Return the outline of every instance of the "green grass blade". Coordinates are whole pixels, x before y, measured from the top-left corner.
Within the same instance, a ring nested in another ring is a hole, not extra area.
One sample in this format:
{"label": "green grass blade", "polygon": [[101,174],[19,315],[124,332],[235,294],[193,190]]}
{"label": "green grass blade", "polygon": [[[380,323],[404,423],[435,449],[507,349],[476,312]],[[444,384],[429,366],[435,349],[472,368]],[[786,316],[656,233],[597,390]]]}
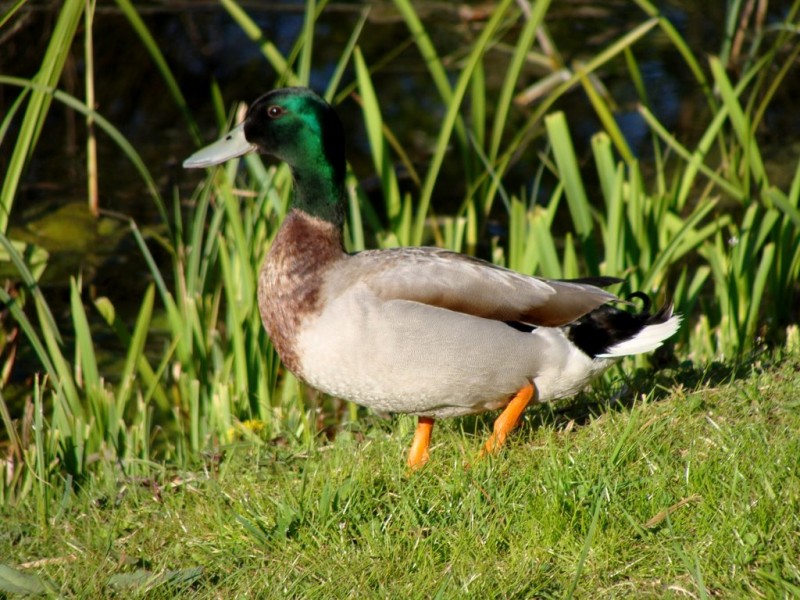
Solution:
{"label": "green grass blade", "polygon": [[0,18],[0,29],[5,26],[18,10],[29,1],[27,0],[16,0],[14,3],[7,7],[5,11]]}
{"label": "green grass blade", "polygon": [[587,76],[594,72],[641,39],[659,23],[658,19],[649,19],[626,34],[587,62],[582,67],[582,75],[573,74],[556,87],[542,100],[523,126],[519,128],[508,147],[499,158],[497,170],[499,175],[502,176],[513,155],[519,152],[522,142],[531,137],[531,131],[538,126],[543,117],[548,114],[553,105],[565,94],[578,84],[581,76]]}
{"label": "green grass blade", "polygon": [[487,106],[485,68],[481,61],[476,66],[470,85],[470,117],[471,133],[473,144],[478,147],[483,147],[486,137]]}
{"label": "green grass blade", "polygon": [[594,507],[590,524],[582,546],[581,550],[570,585],[566,592],[565,597],[569,599],[573,598],[581,577],[585,563],[592,545],[597,528],[603,503],[604,496],[607,492],[603,486],[598,486],[595,492]]}
{"label": "green grass blade", "polygon": [[652,289],[657,279],[663,275],[667,267],[674,259],[679,248],[684,247],[687,242],[698,249],[705,240],[698,237],[696,227],[711,211],[717,203],[713,201],[709,201],[704,204],[698,205],[690,217],[683,222],[680,228],[671,239],[667,246],[659,252],[642,282],[642,289],[646,291]]}
{"label": "green grass blade", "polygon": [[607,201],[608,205],[607,213],[605,217],[605,273],[610,274],[622,273],[626,269],[625,260],[625,245],[628,240],[624,232],[625,226],[625,198],[623,190],[625,184],[624,175],[624,167],[620,164],[617,170],[611,191]]}
{"label": "green grass blade", "polygon": [[258,44],[264,56],[279,76],[285,79],[288,86],[295,86],[302,85],[302,81],[291,69],[287,61],[273,43],[265,39],[259,27],[249,16],[235,0],[219,0],[222,5],[250,40]]}
{"label": "green grass blade", "polygon": [[[781,87],[787,75],[797,63],[798,57],[800,54],[800,43],[794,47],[794,48],[781,67],[775,75],[770,74],[770,83],[767,89],[759,99],[759,104],[753,114],[751,125],[754,132],[757,131],[763,120],[765,114],[767,110],[771,105],[776,93]],[[800,4],[796,2],[794,6],[797,8]]]}
{"label": "green grass blade", "polygon": [[[697,169],[729,195],[738,200],[743,200],[746,196],[744,191],[733,185],[707,166],[703,161],[705,155],[704,148],[705,144],[701,141],[696,152],[691,152],[669,133],[646,107],[639,105],[638,110],[653,131],[673,150],[690,164],[683,177],[682,186],[677,205],[682,206],[691,189],[693,181],[692,172]],[[711,139],[716,133],[721,125],[724,118],[724,113],[720,111],[706,132],[704,138]]]}
{"label": "green grass blade", "polygon": [[369,8],[367,5],[361,12],[359,19],[354,28],[347,43],[339,55],[336,67],[330,77],[323,97],[332,105],[335,101],[336,92],[343,76],[352,56],[365,24],[369,15]]}
{"label": "green grass blade", "polygon": [[[800,206],[800,162],[798,162],[792,182],[789,189],[788,193],[785,197],[780,193],[781,201],[776,201],[773,197],[772,202],[788,214],[793,209],[797,210]],[[797,226],[800,227],[800,219],[793,217],[791,217]],[[789,208],[787,209],[783,208],[782,204]]]}
{"label": "green grass blade", "polygon": [[605,132],[610,136],[613,141],[615,146],[625,162],[630,164],[635,160],[632,152],[608,105],[600,96],[595,88],[591,79],[584,74],[582,70],[578,69],[582,86],[604,128]]}
{"label": "green grass blade", "polygon": [[16,298],[12,298],[5,289],[0,288],[0,301],[3,305],[11,314],[22,330],[32,347],[37,358],[43,365],[48,376],[57,383],[57,372],[41,339]]}
{"label": "green grass blade", "polygon": [[30,92],[30,89],[24,88],[14,101],[10,105],[0,125],[0,147],[4,142],[7,134],[19,109],[22,107]]}
{"label": "green grass blade", "polygon": [[0,83],[17,86],[44,93],[85,116],[91,116],[96,126],[106,133],[118,146],[137,170],[142,178],[148,191],[155,202],[158,210],[165,223],[169,223],[165,206],[160,194],[159,189],[144,162],[136,150],[118,129],[100,114],[86,106],[83,102],[65,93],[48,86],[43,86],[33,81],[0,75]]}
{"label": "green grass blade", "polygon": [[[139,375],[147,386],[152,390],[151,394],[155,397],[160,409],[166,412],[170,410],[172,406],[163,388],[158,385],[159,378],[152,368],[144,352],[131,350],[138,347],[138,342],[133,344],[131,334],[116,312],[115,308],[108,298],[101,297],[94,300],[95,308],[107,324],[114,332],[123,347],[128,348],[126,359],[133,354],[138,354],[137,370]],[[143,321],[141,314],[145,307],[150,303],[149,296],[155,292],[151,292],[152,286],[148,286],[142,301],[142,307],[136,323]],[[120,379],[124,386],[126,378],[124,366],[123,373]],[[173,338],[173,344],[180,338]],[[119,399],[121,391],[117,391],[117,396]]]}
{"label": "green grass blade", "polygon": [[174,337],[181,339],[178,349],[179,357],[183,364],[191,364],[192,349],[191,344],[191,327],[183,317],[176,304],[173,296],[166,284],[162,275],[136,223],[132,219],[129,223],[133,235],[143,255],[153,277],[163,303],[167,311],[168,320]]}
{"label": "green grass blade", "polygon": [[[315,0],[306,0],[305,5],[305,14],[303,32],[298,41],[302,43],[300,54],[300,62],[298,70],[298,76],[300,80],[304,85],[308,85],[310,81],[311,69],[311,64],[313,53],[314,32],[317,13]],[[326,4],[323,0],[322,5]]]}
{"label": "green grass blade", "polygon": [[[362,101],[363,111],[371,153],[375,170],[381,183],[384,200],[392,231],[397,232],[398,219],[401,211],[401,199],[397,179],[383,134],[384,126],[379,103],[367,67],[360,50],[356,47],[355,54],[355,62],[356,76]],[[409,244],[409,239],[401,239],[401,245]]]}
{"label": "green grass blade", "polygon": [[518,38],[498,96],[495,111],[495,116],[493,122],[491,143],[488,154],[490,161],[494,164],[499,153],[503,134],[511,107],[516,86],[520,78],[520,73],[526,62],[528,53],[534,41],[537,32],[550,6],[550,0],[541,0],[534,3],[531,12]]}
{"label": "green grass blade", "polygon": [[122,415],[127,404],[134,386],[135,376],[137,369],[141,372],[143,363],[147,365],[149,372],[143,379],[152,386],[156,381],[155,375],[150,368],[144,355],[146,341],[152,319],[152,315],[155,293],[155,288],[152,283],[145,291],[135,325],[127,347],[128,348],[120,378],[120,385],[117,392],[116,400],[117,412]]}
{"label": "green grass blade", "polygon": [[546,117],[545,123],[555,159],[558,169],[559,178],[564,187],[568,205],[576,233],[580,238],[589,272],[593,274],[599,273],[599,266],[598,255],[593,235],[592,210],[584,186],[565,116],[561,111]]}
{"label": "green grass blade", "polygon": [[483,205],[483,216],[487,217],[490,213],[495,197],[499,195],[504,204],[506,211],[510,212],[511,203],[509,199],[509,195],[503,185],[502,181],[494,167],[474,138],[470,134],[470,139],[473,143],[473,152],[478,159],[478,163],[481,167],[491,183],[489,190],[485,195],[485,199]]}
{"label": "green grass blade", "polygon": [[102,387],[89,325],[83,305],[79,284],[74,278],[70,278],[70,300],[71,312],[75,334],[77,354],[80,358],[76,363],[76,370],[80,366],[85,389],[98,390]]}
{"label": "green grass blade", "polygon": [[737,29],[737,25],[739,21],[739,14],[742,0],[732,0],[729,5],[726,15],[724,30],[725,34],[720,51],[720,58],[725,65],[729,64],[731,49],[732,49],[733,39]]}
{"label": "green grass blade", "polygon": [[348,234],[345,239],[351,241],[347,250],[351,252],[366,250],[364,228],[362,216],[362,211],[359,203],[360,197],[356,185],[348,183],[347,187],[348,193],[349,218],[346,222],[347,232]]}
{"label": "green grass blade", "polygon": [[761,249],[761,259],[753,280],[747,307],[747,315],[743,325],[743,337],[748,343],[745,349],[749,349],[755,339],[758,322],[758,317],[768,278],[771,274],[776,250],[775,244],[770,242]]}
{"label": "green grass blade", "polygon": [[51,487],[49,483],[49,472],[50,456],[47,456],[48,445],[45,438],[43,390],[40,384],[40,379],[37,374],[34,378],[33,396],[34,400],[34,425],[35,461],[34,466],[37,513],[40,526],[47,529],[49,525],[49,520]]}
{"label": "green grass blade", "polygon": [[11,241],[4,235],[0,232],[0,244],[5,250],[5,252],[15,267],[25,286],[30,289],[32,294],[41,301],[44,307],[43,315],[46,320],[46,324],[54,333],[56,339],[61,343],[61,337],[54,318],[43,298],[41,290],[37,283],[37,279],[31,271],[19,251]]}
{"label": "green grass blade", "polygon": [[5,233],[17,191],[25,165],[31,156],[36,145],[53,97],[47,90],[54,88],[60,79],[68,53],[64,50],[70,47],[83,13],[85,0],[65,0],[58,14],[55,26],[39,70],[35,78],[37,86],[33,88],[19,131],[16,143],[10,157],[0,192],[0,233]]}
{"label": "green grass blade", "polygon": [[189,133],[196,144],[202,144],[202,137],[196,122],[192,116],[182,92],[158,44],[150,33],[146,25],[136,10],[131,0],[114,0],[128,20],[131,26],[142,42],[165,82],[170,94],[180,111],[189,128]]}
{"label": "green grass blade", "polygon": [[737,94],[730,82],[719,59],[713,57],[709,60],[715,84],[719,92],[739,141],[739,143],[745,152],[745,163],[748,165],[758,187],[765,187],[769,184],[760,151],[753,134],[750,123],[739,103]]}
{"label": "green grass blade", "polygon": [[53,366],[56,378],[53,382],[63,391],[63,398],[66,402],[63,408],[68,408],[72,416],[77,419],[84,420],[84,410],[69,365],[60,348],[57,336],[58,330],[48,325],[49,308],[43,298],[39,296],[34,296],[35,305],[46,349]]}
{"label": "green grass blade", "polygon": [[[186,256],[185,271],[185,282],[186,294],[193,297],[202,293],[202,284],[209,253],[204,244],[207,233],[211,239],[215,239],[219,220],[209,225],[207,221],[207,217],[213,188],[211,185],[205,185],[200,191],[194,205],[194,209],[191,214],[191,226],[188,243],[181,250],[182,255]],[[187,248],[197,249],[193,252],[186,252]]]}
{"label": "green grass blade", "polygon": [[232,343],[232,353],[231,358],[233,365],[235,381],[235,388],[241,398],[248,398],[249,388],[246,368],[248,363],[245,347],[242,324],[243,318],[240,309],[241,300],[236,293],[241,288],[241,284],[234,272],[229,254],[224,239],[220,239],[219,250],[220,264],[226,297],[228,316],[227,320]]}
{"label": "green grass blade", "polygon": [[404,19],[418,49],[443,102],[448,105],[452,102],[453,93],[446,70],[413,4],[410,0],[395,0],[395,5]]}
{"label": "green grass blade", "polygon": [[[448,75],[443,63],[436,50],[411,0],[394,0],[394,4],[403,17],[417,47],[445,106],[451,107],[454,103],[460,104],[455,91],[450,84]],[[458,142],[463,149],[467,147],[467,139],[465,127],[461,118],[458,114],[454,124]],[[493,8],[493,14],[496,16],[506,11],[509,3],[504,0],[501,4]]]}
{"label": "green grass blade", "polygon": [[256,278],[254,270],[255,265],[245,258],[251,256],[251,251],[248,237],[245,232],[242,217],[241,203],[234,193],[234,187],[230,184],[233,180],[232,176],[218,191],[224,201],[224,205],[227,231],[226,236],[228,242],[234,242],[237,256],[241,258],[237,263],[238,287],[241,301],[253,302],[256,292],[254,285]]}
{"label": "green grass blade", "polygon": [[[539,256],[539,262],[542,276],[552,278],[558,279],[563,277],[563,270],[558,258],[556,240],[551,231],[551,220],[546,211],[541,211],[534,209],[533,215],[530,216],[532,221],[529,238],[527,245],[532,248],[537,248]],[[557,193],[561,196],[561,191]]]}
{"label": "green grass blade", "polygon": [[[505,12],[510,4],[510,0],[504,0],[496,7],[491,19],[485,26],[480,36],[473,45],[470,55],[465,61],[454,91],[447,107],[447,111],[443,120],[418,203],[412,236],[412,245],[422,245],[424,226],[431,200],[433,191],[452,132],[459,118],[459,112],[473,72],[481,58],[486,48],[501,22]],[[399,5],[405,3],[398,0]]]}
{"label": "green grass blade", "polygon": [[673,24],[663,16],[657,7],[648,0],[633,0],[646,13],[652,18],[657,19],[660,27],[684,59],[696,81],[697,81],[703,91],[710,108],[712,112],[716,112],[717,104],[704,72],[699,62],[690,48]]}

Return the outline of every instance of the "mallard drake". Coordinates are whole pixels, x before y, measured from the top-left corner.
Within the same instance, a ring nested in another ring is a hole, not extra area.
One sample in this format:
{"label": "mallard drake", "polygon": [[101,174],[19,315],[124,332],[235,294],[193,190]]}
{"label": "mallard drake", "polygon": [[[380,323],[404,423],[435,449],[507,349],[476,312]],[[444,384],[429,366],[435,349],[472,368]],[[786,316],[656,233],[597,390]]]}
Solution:
{"label": "mallard drake", "polygon": [[186,168],[208,167],[251,152],[267,153],[289,164],[294,180],[294,203],[274,239],[258,279],[258,303],[264,327],[287,370],[320,391],[378,410],[419,416],[408,459],[413,469],[427,462],[434,419],[502,409],[483,451],[494,452],[500,447],[530,401],[545,402],[574,395],[622,356],[651,351],[676,332],[681,320],[669,304],[651,315],[648,300],[638,314],[609,305],[621,299],[600,288],[618,279],[550,280],[529,276],[468,256],[432,247],[408,247],[347,253],[342,242],[345,207],[345,132],[333,108],[315,93],[302,87],[275,90],[258,98],[250,107],[243,122],[218,141],[192,155],[183,163]]}

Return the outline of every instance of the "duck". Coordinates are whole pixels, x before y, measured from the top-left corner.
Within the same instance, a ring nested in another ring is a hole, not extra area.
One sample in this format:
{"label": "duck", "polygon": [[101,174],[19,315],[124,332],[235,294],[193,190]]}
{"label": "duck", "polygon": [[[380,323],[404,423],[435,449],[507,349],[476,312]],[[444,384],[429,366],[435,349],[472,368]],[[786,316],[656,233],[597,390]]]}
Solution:
{"label": "duck", "polygon": [[652,313],[647,295],[635,293],[645,304],[637,313],[624,309],[630,303],[602,288],[622,280],[610,277],[557,280],[526,275],[471,256],[433,247],[403,247],[347,253],[343,237],[346,201],[345,130],[333,107],[309,88],[294,87],[272,90],[250,104],[243,121],[219,140],[193,154],[182,163],[185,168],[207,168],[249,153],[264,153],[288,164],[293,180],[292,205],[276,233],[258,276],[258,305],[263,325],[285,368],[316,390],[381,412],[413,414],[418,420],[406,463],[414,470],[429,462],[432,431],[436,420],[491,411],[501,411],[480,454],[497,454],[531,402],[543,403],[574,396],[622,357],[652,351],[677,332],[681,319],[670,302]]}

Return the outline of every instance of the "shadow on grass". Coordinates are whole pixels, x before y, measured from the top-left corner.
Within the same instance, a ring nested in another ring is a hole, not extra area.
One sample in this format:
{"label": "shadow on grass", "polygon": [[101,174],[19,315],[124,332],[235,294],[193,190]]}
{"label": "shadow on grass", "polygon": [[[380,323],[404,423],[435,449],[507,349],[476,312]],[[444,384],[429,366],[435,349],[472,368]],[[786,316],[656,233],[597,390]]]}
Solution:
{"label": "shadow on grass", "polygon": [[[551,426],[558,430],[584,426],[606,413],[628,411],[645,396],[648,402],[660,402],[672,396],[679,390],[689,393],[706,388],[712,388],[749,377],[755,371],[761,371],[774,362],[774,353],[752,354],[734,362],[715,362],[698,366],[691,361],[676,362],[672,356],[665,354],[654,357],[658,369],[638,369],[632,373],[625,373],[613,384],[597,383],[589,390],[570,398],[550,403],[530,405],[519,427],[535,429],[545,426]],[[480,414],[462,417],[460,426],[465,433],[484,438],[491,433],[494,421],[500,413],[489,412]]]}
{"label": "shadow on grass", "polygon": [[[782,361],[776,351],[762,350],[734,361],[698,365],[688,360],[679,363],[669,349],[665,348],[651,356],[654,367],[630,372],[618,371],[613,383],[599,381],[592,388],[574,397],[552,403],[532,404],[525,412],[520,428],[529,432],[545,427],[552,427],[558,431],[584,426],[605,414],[629,411],[645,397],[649,403],[659,402],[671,397],[677,397],[677,401],[685,401],[685,395],[727,384],[750,377],[753,373],[774,367]],[[317,396],[318,440],[331,442],[342,433],[361,441],[379,432],[388,436],[397,431],[397,420],[390,415],[379,415],[359,406],[357,419],[352,420],[346,415],[349,403],[323,395]],[[444,420],[440,424],[451,423],[466,435],[486,440],[500,411],[490,411],[479,414]]]}

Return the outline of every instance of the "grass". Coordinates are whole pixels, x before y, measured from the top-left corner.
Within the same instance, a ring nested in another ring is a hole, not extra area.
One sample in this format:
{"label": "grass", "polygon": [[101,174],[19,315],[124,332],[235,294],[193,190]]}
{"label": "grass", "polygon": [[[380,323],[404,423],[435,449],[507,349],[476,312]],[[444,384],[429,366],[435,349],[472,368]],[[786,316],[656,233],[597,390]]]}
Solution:
{"label": "grass", "polygon": [[765,357],[735,371],[719,365],[702,374],[686,367],[661,373],[656,391],[637,393],[636,379],[616,403],[595,394],[568,406],[534,409],[499,457],[478,461],[475,455],[491,424],[488,419],[445,421],[437,428],[432,462],[419,473],[407,473],[402,460],[412,429],[412,419],[401,418],[392,424],[371,417],[306,452],[287,440],[264,444],[232,443],[191,468],[154,470],[149,477],[126,478],[109,463],[107,477],[97,477],[78,494],[65,496],[46,534],[25,504],[4,515],[10,525],[0,537],[0,554],[21,573],[34,576],[44,587],[67,597],[145,596],[222,597],[562,597],[570,591],[577,597],[790,597],[800,590],[800,539],[797,535],[800,510],[800,480],[797,476],[800,355]]}

